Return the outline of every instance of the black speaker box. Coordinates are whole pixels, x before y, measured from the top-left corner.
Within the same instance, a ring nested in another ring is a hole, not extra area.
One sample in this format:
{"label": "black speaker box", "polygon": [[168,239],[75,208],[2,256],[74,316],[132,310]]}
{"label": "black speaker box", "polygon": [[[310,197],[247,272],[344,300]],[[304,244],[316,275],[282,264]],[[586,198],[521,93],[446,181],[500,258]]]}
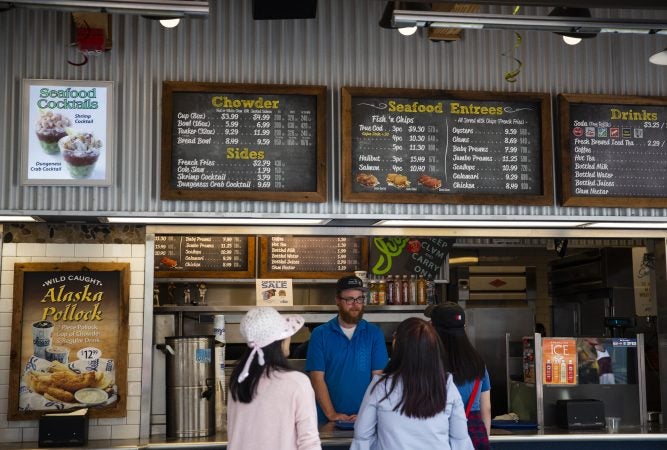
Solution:
{"label": "black speaker box", "polygon": [[317,0],[253,0],[252,9],[253,15],[253,19],[258,20],[271,20],[294,19],[308,19],[316,17],[317,5]]}
{"label": "black speaker box", "polygon": [[38,441],[38,447],[61,447],[84,446],[88,443],[88,413],[83,414],[72,415],[66,414],[44,414],[39,418]]}
{"label": "black speaker box", "polygon": [[557,421],[559,427],[569,429],[579,429],[583,430],[590,429],[601,429],[605,427],[605,417],[604,404],[602,401],[593,399],[573,399],[569,400],[558,400],[556,405],[557,411]]}

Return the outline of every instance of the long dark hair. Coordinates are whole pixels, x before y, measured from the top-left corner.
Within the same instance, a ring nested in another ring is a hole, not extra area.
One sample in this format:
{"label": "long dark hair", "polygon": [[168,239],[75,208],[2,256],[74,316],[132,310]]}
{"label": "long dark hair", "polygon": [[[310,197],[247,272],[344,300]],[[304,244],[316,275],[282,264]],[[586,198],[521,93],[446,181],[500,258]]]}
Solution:
{"label": "long dark hair", "polygon": [[455,384],[460,385],[478,378],[483,378],[485,373],[485,364],[483,358],[470,342],[464,328],[457,328],[447,329],[435,326],[445,349],[444,355],[445,365],[446,369],[453,374]]}
{"label": "long dark hair", "polygon": [[393,409],[408,417],[421,418],[428,418],[444,411],[446,404],[446,375],[441,355],[443,348],[436,332],[430,323],[421,319],[415,317],[407,319],[400,323],[396,331],[394,346],[391,358],[375,388],[381,385],[385,387],[386,394],[383,400],[389,397],[399,382],[403,385],[402,399]]}
{"label": "long dark hair", "polygon": [[255,396],[258,384],[261,377],[265,372],[269,377],[272,371],[287,371],[292,370],[289,366],[288,362],[282,351],[282,340],[278,340],[262,348],[264,355],[265,364],[261,366],[258,361],[258,356],[255,356],[249,368],[249,376],[241,383],[237,382],[247,360],[250,356],[252,348],[248,348],[244,355],[233,370],[231,375],[229,388],[232,398],[236,401],[244,403],[250,403]]}

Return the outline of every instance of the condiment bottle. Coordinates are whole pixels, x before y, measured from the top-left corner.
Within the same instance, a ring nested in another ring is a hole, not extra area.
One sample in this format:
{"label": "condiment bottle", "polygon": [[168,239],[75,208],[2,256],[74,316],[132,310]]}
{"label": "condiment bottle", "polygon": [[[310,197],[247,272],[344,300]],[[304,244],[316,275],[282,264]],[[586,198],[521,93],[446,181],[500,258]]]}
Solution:
{"label": "condiment bottle", "polygon": [[409,302],[412,306],[417,304],[417,281],[416,277],[413,273],[410,277],[410,293]]}
{"label": "condiment bottle", "polygon": [[393,305],[394,303],[394,282],[392,276],[393,275],[387,275],[386,278],[386,304],[389,305]]}
{"label": "condiment bottle", "polygon": [[377,304],[380,305],[384,305],[386,302],[387,297],[386,282],[383,278],[378,280],[377,289]]}
{"label": "condiment bottle", "polygon": [[417,280],[417,303],[420,305],[426,305],[427,303],[426,288],[426,281],[423,277],[421,274]]}
{"label": "condiment bottle", "polygon": [[402,275],[402,304],[410,304],[411,300],[410,299],[410,295],[411,291],[410,282],[409,278],[407,274]]}
{"label": "condiment bottle", "polygon": [[393,291],[394,291],[393,302],[394,305],[401,305],[402,303],[403,292],[402,287],[403,284],[400,275],[396,275],[394,278]]}

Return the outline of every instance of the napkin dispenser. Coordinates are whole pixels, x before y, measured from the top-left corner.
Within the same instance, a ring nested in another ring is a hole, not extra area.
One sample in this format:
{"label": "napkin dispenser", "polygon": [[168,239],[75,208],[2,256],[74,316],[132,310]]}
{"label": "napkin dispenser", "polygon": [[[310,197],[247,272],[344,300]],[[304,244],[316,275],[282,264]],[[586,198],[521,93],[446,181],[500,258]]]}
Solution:
{"label": "napkin dispenser", "polygon": [[556,405],[557,409],[557,418],[558,426],[562,428],[578,430],[604,429],[605,425],[605,417],[604,404],[602,401],[594,399],[571,399],[569,400],[558,400]]}
{"label": "napkin dispenser", "polygon": [[82,409],[69,413],[62,413],[44,414],[39,418],[38,441],[38,447],[57,447],[86,446],[88,439],[88,409]]}

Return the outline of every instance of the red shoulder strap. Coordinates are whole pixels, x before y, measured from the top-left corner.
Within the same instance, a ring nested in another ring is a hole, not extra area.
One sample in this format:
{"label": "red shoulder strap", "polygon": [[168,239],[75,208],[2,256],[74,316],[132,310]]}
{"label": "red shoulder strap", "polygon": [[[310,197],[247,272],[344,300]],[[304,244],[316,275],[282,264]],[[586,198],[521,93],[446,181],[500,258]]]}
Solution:
{"label": "red shoulder strap", "polygon": [[470,411],[474,402],[475,398],[476,398],[480,383],[480,379],[476,377],[475,381],[471,395],[469,398],[468,404],[467,404],[465,413],[467,418],[469,417]]}

